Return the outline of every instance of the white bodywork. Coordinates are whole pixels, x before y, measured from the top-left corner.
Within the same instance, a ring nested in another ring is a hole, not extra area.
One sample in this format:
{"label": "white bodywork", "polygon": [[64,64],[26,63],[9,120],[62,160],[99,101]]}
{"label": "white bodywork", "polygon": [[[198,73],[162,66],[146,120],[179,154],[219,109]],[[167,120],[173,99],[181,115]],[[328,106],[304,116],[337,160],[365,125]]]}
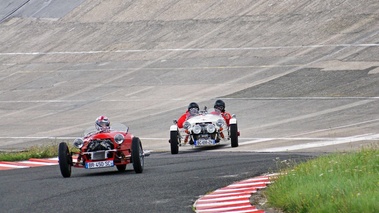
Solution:
{"label": "white bodywork", "polygon": [[[209,113],[206,111],[202,111],[198,115],[190,116],[183,124],[184,128],[178,129],[177,125],[173,125],[170,127],[170,131],[179,131],[181,136],[181,144],[186,144],[188,143],[195,146],[210,146],[217,145],[224,141],[229,141],[229,130],[226,124],[225,120],[219,112],[215,111]],[[236,120],[235,118],[232,119]]]}

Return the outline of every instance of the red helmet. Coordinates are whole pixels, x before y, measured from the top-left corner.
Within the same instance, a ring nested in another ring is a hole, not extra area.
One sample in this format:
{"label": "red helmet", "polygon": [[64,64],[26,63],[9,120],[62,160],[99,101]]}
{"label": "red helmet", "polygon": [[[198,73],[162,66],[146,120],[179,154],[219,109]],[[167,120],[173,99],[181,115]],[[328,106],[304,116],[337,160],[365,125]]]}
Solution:
{"label": "red helmet", "polygon": [[110,130],[110,123],[109,119],[105,116],[100,116],[96,119],[95,124],[95,126],[98,131],[106,131]]}

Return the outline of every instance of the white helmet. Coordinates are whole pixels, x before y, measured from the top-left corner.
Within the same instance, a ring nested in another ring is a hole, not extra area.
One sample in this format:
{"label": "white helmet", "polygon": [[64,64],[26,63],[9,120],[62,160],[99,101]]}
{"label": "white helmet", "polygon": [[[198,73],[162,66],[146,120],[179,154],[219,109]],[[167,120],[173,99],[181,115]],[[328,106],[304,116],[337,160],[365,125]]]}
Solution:
{"label": "white helmet", "polygon": [[110,129],[110,123],[109,119],[105,116],[100,116],[96,119],[95,124],[95,128],[99,131],[109,131]]}

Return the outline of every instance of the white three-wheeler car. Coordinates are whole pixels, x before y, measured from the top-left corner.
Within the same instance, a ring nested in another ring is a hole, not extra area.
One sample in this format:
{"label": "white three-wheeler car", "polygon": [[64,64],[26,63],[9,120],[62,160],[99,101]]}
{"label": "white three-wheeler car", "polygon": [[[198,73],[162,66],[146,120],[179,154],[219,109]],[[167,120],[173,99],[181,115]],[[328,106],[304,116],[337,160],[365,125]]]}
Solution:
{"label": "white three-wheeler car", "polygon": [[233,115],[229,122],[228,126],[220,111],[216,110],[211,112],[209,112],[205,109],[199,112],[198,114],[190,116],[184,123],[182,128],[178,128],[176,119],[174,120],[174,124],[170,126],[170,141],[171,154],[178,154],[179,146],[189,144],[195,147],[214,146],[224,144],[229,141],[232,147],[238,147],[238,142],[239,132],[237,126],[237,120],[235,115]]}

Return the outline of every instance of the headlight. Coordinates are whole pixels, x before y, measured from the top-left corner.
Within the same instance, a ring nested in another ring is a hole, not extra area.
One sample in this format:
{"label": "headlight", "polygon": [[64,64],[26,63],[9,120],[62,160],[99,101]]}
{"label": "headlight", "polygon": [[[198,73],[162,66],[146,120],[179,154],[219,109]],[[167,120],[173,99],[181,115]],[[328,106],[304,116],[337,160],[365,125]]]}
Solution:
{"label": "headlight", "polygon": [[124,142],[124,136],[121,134],[117,134],[116,136],[115,134],[114,141],[118,144],[120,144]]}
{"label": "headlight", "polygon": [[185,123],[184,121],[183,128],[185,129],[189,129],[191,125],[190,122],[186,121]]}
{"label": "headlight", "polygon": [[84,141],[80,138],[78,138],[74,140],[73,144],[76,148],[80,148],[79,149],[83,147],[84,143]]}
{"label": "headlight", "polygon": [[216,123],[217,126],[222,127],[225,123],[224,119],[218,119]]}
{"label": "headlight", "polygon": [[214,133],[215,131],[215,126],[212,124],[208,124],[207,127],[207,132],[210,133]]}
{"label": "headlight", "polygon": [[202,129],[200,125],[195,125],[193,128],[193,133],[195,134],[199,134],[200,133]]}

